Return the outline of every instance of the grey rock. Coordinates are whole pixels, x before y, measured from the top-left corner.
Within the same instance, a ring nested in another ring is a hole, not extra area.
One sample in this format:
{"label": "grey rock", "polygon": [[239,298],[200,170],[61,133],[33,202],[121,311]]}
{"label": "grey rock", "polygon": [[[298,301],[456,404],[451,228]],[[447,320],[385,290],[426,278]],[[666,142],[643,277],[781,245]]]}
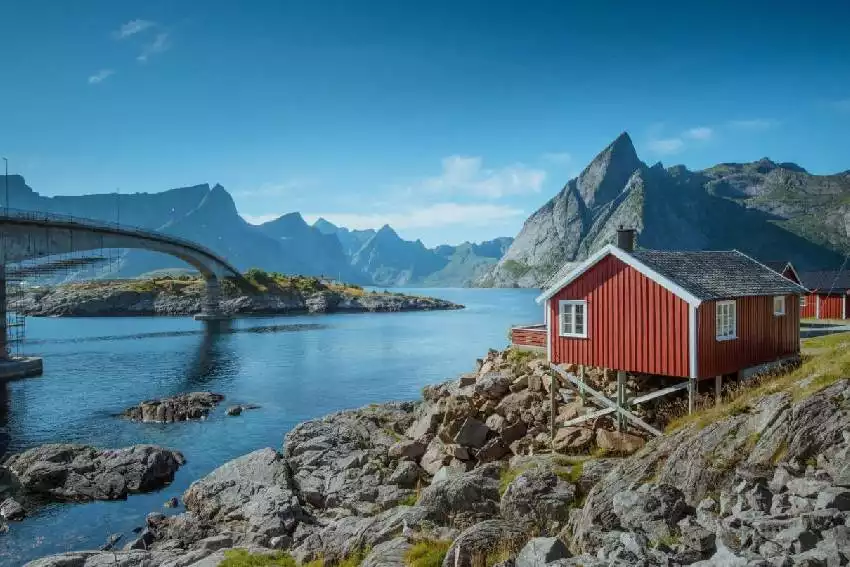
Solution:
{"label": "grey rock", "polygon": [[790,494],[806,498],[815,498],[823,490],[829,486],[829,482],[815,480],[810,478],[793,478],[786,483],[787,489]]}
{"label": "grey rock", "polygon": [[568,549],[560,539],[555,537],[538,537],[528,541],[517,556],[515,562],[516,567],[542,567],[552,562],[560,559],[569,558],[571,555]]}
{"label": "grey rock", "polygon": [[479,375],[474,388],[476,393],[483,397],[496,401],[500,400],[510,391],[510,387],[513,382],[513,377],[509,372],[493,371]]}
{"label": "grey rock", "polygon": [[482,422],[474,418],[469,417],[463,423],[454,438],[454,442],[460,445],[469,447],[480,448],[485,444],[490,429]]}
{"label": "grey rock", "polygon": [[[834,487],[830,486],[821,490],[817,495],[815,508],[819,509],[834,508],[843,511],[850,511],[850,489],[842,487]],[[2,505],[0,505],[0,512],[2,512]]]}
{"label": "grey rock", "polygon": [[191,392],[170,397],[145,401],[136,406],[127,409],[122,412],[122,416],[133,421],[168,423],[182,421],[202,419],[224,399],[223,395],[211,392]]}
{"label": "grey rock", "polygon": [[576,494],[575,487],[561,479],[550,470],[538,468],[521,473],[509,484],[501,499],[500,506],[501,515],[504,519],[538,529],[541,533],[555,534],[566,525]]}
{"label": "grey rock", "polygon": [[179,506],[179,502],[177,498],[173,497],[169,499],[169,500],[165,502],[164,507],[169,508],[175,508]]}
{"label": "grey rock", "polygon": [[443,561],[443,567],[472,567],[479,564],[488,553],[495,549],[509,549],[520,550],[528,537],[522,529],[508,522],[501,520],[488,520],[473,525],[466,529],[454,540]]}
{"label": "grey rock", "polygon": [[[182,497],[187,510],[202,524],[214,526],[214,533],[226,530],[240,535],[240,540],[267,546],[271,537],[290,535],[305,515],[290,479],[286,460],[272,449],[261,449],[224,464],[202,479],[193,483]],[[164,522],[175,522],[171,517]]]}
{"label": "grey rock", "polygon": [[106,543],[99,549],[102,551],[108,551],[114,549],[115,544],[123,538],[123,534],[119,533],[115,533],[110,535],[107,539]]}
{"label": "grey rock", "polygon": [[432,475],[436,474],[439,469],[450,462],[450,457],[446,452],[445,444],[436,436],[429,444],[425,452],[420,461],[420,465],[428,474]]}
{"label": "grey rock", "polygon": [[444,481],[430,485],[422,490],[416,506],[427,510],[427,518],[442,525],[462,525],[492,518],[499,514],[499,479],[501,468],[493,464],[488,464],[472,471],[451,477]]}
{"label": "grey rock", "polygon": [[396,443],[389,448],[388,453],[391,458],[396,458],[419,459],[425,452],[425,447],[417,441],[408,440],[404,440]]}
{"label": "grey rock", "polygon": [[468,472],[465,467],[459,466],[443,466],[434,474],[431,480],[432,485],[441,483],[460,476]]}
{"label": "grey rock", "polygon": [[618,517],[622,526],[626,528],[643,528],[647,522],[655,520],[662,520],[672,528],[683,518],[687,511],[687,506],[682,491],[670,485],[643,485],[636,490],[624,491],[613,498],[613,511]]}
{"label": "grey rock", "polygon": [[0,505],[0,516],[7,520],[14,521],[20,521],[26,516],[26,509],[12,497],[4,499]]}
{"label": "grey rock", "polygon": [[176,471],[185,461],[181,453],[150,445],[138,445],[121,449],[99,450],[89,446],[68,444],[50,444],[34,448],[8,458],[5,463],[26,492],[56,501],[114,500],[126,498],[128,494],[153,491],[172,481]]}
{"label": "grey rock", "polygon": [[239,405],[234,405],[236,406],[231,406],[226,409],[226,415],[231,416],[237,416],[241,415],[243,408]]}
{"label": "grey rock", "polygon": [[501,437],[494,437],[488,441],[479,449],[474,453],[479,462],[484,463],[492,462],[501,459],[510,453],[510,449],[508,447],[503,441]]}
{"label": "grey rock", "polygon": [[396,485],[407,488],[414,487],[420,478],[422,472],[419,466],[414,461],[400,461],[394,471],[387,479],[387,483]]}
{"label": "grey rock", "polygon": [[405,556],[412,546],[406,538],[400,537],[382,543],[374,547],[362,562],[360,567],[398,567],[406,565]]}

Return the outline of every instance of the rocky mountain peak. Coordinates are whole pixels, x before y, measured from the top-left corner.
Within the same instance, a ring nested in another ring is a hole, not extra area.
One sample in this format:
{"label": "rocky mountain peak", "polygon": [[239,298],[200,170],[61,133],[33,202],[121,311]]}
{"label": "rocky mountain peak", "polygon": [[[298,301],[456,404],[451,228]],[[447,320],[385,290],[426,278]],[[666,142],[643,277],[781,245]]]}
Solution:
{"label": "rocky mountain peak", "polygon": [[579,176],[577,182],[579,194],[587,207],[591,208],[609,202],[618,195],[634,171],[643,165],[637,154],[631,139],[627,132],[623,132],[616,139],[597,155]]}

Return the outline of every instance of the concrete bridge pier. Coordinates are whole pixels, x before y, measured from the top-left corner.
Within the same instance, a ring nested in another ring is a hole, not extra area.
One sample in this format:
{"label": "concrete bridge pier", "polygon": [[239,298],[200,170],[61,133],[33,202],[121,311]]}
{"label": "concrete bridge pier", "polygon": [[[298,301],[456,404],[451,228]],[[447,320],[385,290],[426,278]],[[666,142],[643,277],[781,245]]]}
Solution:
{"label": "concrete bridge pier", "polygon": [[40,375],[43,373],[43,362],[41,358],[35,357],[9,357],[7,319],[6,272],[4,263],[0,260],[0,381]]}
{"label": "concrete bridge pier", "polygon": [[202,306],[202,312],[194,316],[195,320],[204,321],[207,331],[212,332],[224,332],[230,329],[232,317],[222,312],[220,304],[221,297],[220,284],[218,277],[211,275],[206,277],[206,291]]}

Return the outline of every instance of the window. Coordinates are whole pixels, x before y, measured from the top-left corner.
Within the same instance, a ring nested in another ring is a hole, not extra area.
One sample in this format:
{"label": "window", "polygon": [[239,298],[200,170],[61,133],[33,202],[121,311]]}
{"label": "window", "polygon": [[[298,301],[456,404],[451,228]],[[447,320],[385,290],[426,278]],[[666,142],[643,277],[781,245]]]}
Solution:
{"label": "window", "polygon": [[587,337],[586,301],[580,300],[559,301],[559,332],[560,336],[569,337]]}
{"label": "window", "polygon": [[728,340],[736,338],[736,306],[735,301],[721,301],[716,304],[716,340]]}
{"label": "window", "polygon": [[800,296],[800,307],[803,308],[806,306],[806,297],[804,296]]}
{"label": "window", "polygon": [[775,296],[773,299],[773,310],[775,316],[785,316],[785,296]]}

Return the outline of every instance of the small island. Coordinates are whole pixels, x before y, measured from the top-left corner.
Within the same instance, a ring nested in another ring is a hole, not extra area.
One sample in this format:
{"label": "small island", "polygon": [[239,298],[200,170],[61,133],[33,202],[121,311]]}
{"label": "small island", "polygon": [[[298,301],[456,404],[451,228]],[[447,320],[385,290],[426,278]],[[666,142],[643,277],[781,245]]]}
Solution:
{"label": "small island", "polygon": [[[221,310],[228,315],[268,315],[349,312],[388,312],[461,309],[465,306],[440,299],[385,291],[367,290],[357,285],[330,281],[310,276],[293,276],[251,268],[242,278],[229,278],[222,280]],[[166,275],[138,279],[98,280],[27,289],[21,299],[10,305],[11,309],[28,316],[99,317],[108,316],[190,316],[201,313],[205,290],[203,277],[191,275]]]}

